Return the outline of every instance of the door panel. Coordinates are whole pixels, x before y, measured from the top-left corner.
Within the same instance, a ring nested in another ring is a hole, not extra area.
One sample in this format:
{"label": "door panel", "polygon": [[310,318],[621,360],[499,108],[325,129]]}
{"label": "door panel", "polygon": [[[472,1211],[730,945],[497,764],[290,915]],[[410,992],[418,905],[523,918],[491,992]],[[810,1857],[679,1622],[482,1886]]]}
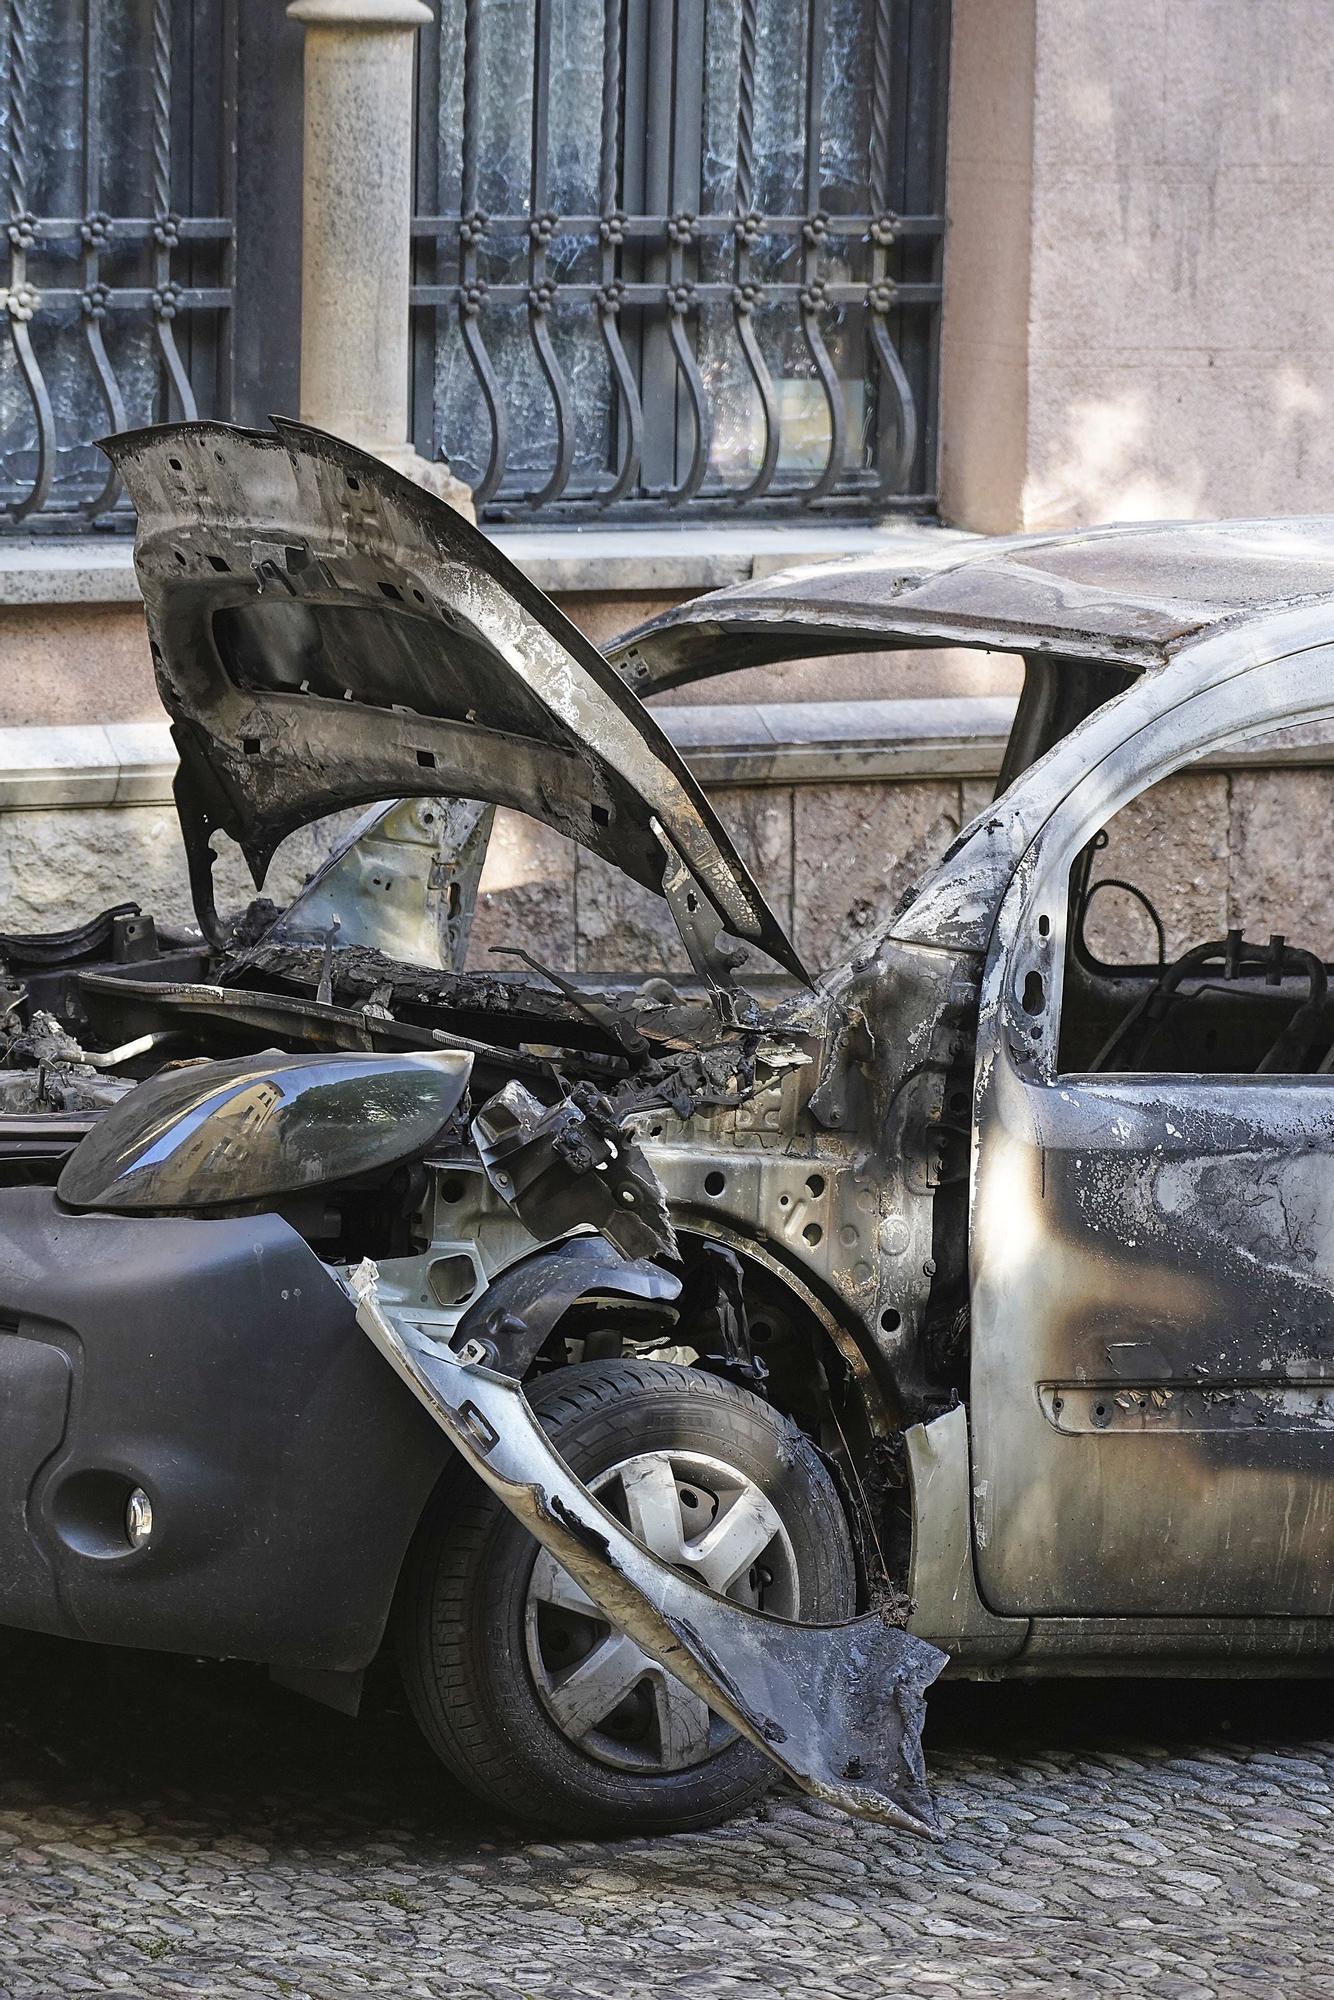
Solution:
{"label": "door panel", "polygon": [[973,1414],[975,1515],[980,1589],[995,1611],[1059,1614],[1331,1614],[1334,1596],[1334,1081],[1323,1077],[1207,1078],[1168,1075],[1031,1080],[999,1049],[986,1088],[974,1216]]}

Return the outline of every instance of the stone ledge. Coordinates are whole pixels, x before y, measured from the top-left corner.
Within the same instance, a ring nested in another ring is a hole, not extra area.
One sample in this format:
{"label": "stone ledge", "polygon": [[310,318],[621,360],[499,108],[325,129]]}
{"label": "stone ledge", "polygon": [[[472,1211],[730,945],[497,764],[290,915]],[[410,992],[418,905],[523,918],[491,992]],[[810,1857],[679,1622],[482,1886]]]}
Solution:
{"label": "stone ledge", "polygon": [[953,697],[939,700],[916,699],[657,707],[653,711],[699,781],[714,785],[775,785],[954,777],[994,777],[999,770],[1014,713],[1012,697]]}
{"label": "stone ledge", "polygon": [[[654,715],[702,783],[753,786],[940,776],[993,776],[999,767],[1014,703],[1002,698],[954,698],[942,701],[915,700],[655,708]],[[0,809],[170,803],[177,758],[166,722],[0,728]]]}
{"label": "stone ledge", "polygon": [[177,759],[167,723],[121,723],[66,726],[20,726],[0,728],[0,810],[33,809],[60,807],[170,804]]}
{"label": "stone ledge", "polygon": [[[643,592],[662,595],[728,586],[790,566],[867,552],[912,553],[927,539],[936,547],[955,540],[962,546],[975,538],[925,519],[870,526],[787,525],[643,528],[497,529],[489,537],[538,587],[549,593]],[[0,605],[60,605],[139,602],[129,537],[0,539]]]}
{"label": "stone ledge", "polygon": [[[940,700],[916,699],[751,705],[659,706],[652,711],[699,781],[709,786],[754,787],[976,778],[993,780],[999,772],[1014,709],[1011,698],[953,697]],[[0,810],[170,804],[177,761],[168,725],[159,723],[0,728]],[[1334,766],[1334,722],[1286,731],[1261,744],[1202,761],[1197,770]]]}

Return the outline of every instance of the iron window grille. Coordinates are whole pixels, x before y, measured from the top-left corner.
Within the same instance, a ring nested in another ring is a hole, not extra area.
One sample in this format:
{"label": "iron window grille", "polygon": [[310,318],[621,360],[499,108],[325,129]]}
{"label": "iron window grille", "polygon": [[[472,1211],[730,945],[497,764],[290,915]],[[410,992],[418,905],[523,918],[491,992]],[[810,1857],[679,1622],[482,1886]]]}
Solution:
{"label": "iron window grille", "polygon": [[125,525],[128,516],[117,483],[93,442],[104,433],[177,415],[227,414],[230,404],[230,312],[233,296],[233,197],[236,35],[235,0],[5,0],[0,12],[0,168],[8,192],[8,269],[0,300],[9,340],[0,340],[0,510],[5,526],[32,529]]}
{"label": "iron window grille", "polygon": [[414,427],[419,450],[445,453],[488,517],[748,511],[921,509],[933,503],[949,0],[440,0],[437,27],[423,30],[419,69],[418,210],[414,232]]}

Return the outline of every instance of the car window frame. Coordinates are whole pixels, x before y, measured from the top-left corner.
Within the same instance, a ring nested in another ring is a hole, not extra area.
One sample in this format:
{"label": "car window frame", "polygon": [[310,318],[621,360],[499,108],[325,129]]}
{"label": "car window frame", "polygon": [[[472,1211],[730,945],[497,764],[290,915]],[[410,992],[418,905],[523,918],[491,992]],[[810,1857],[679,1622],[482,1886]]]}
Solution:
{"label": "car window frame", "polygon": [[[1059,1069],[1060,1026],[1070,918],[1069,876],[1080,851],[1113,816],[1164,778],[1279,727],[1334,719],[1334,638],[1276,658],[1255,658],[1240,674],[1190,692],[1179,703],[1145,721],[1104,758],[1081,773],[1046,818],[1014,870],[1001,899],[987,955],[983,987],[998,1054],[1024,1083],[1054,1087],[1076,1083],[1098,1073]],[[1253,1072],[1209,1072],[1210,1083],[1255,1082]],[[979,1068],[988,1030],[979,1033]]]}

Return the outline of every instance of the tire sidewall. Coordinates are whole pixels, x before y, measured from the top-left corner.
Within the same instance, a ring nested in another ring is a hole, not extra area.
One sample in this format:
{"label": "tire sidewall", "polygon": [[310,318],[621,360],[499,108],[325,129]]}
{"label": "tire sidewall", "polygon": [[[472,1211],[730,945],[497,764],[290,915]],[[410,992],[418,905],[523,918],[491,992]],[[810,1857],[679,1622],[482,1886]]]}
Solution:
{"label": "tire sidewall", "polygon": [[[832,1481],[807,1440],[758,1398],[673,1364],[611,1364],[643,1378],[642,1391],[572,1411],[566,1392],[581,1378],[608,1374],[607,1363],[564,1369],[534,1388],[531,1405],[571,1471],[587,1482],[636,1453],[692,1449],[714,1456],[755,1482],[773,1503],[793,1545],[801,1622],[832,1623],[855,1611],[855,1568],[847,1525]],[[608,1818],[643,1829],[716,1820],[752,1801],[775,1776],[771,1761],[738,1737],[705,1761],[678,1773],[627,1772],[605,1765],[564,1736],[549,1716],[532,1681],[525,1636],[526,1601],[539,1545],[497,1501],[493,1521],[478,1547],[472,1600],[476,1618],[464,1641],[472,1655],[474,1681],[495,1730],[530,1768],[534,1788],[560,1797],[562,1821],[595,1824]]]}

